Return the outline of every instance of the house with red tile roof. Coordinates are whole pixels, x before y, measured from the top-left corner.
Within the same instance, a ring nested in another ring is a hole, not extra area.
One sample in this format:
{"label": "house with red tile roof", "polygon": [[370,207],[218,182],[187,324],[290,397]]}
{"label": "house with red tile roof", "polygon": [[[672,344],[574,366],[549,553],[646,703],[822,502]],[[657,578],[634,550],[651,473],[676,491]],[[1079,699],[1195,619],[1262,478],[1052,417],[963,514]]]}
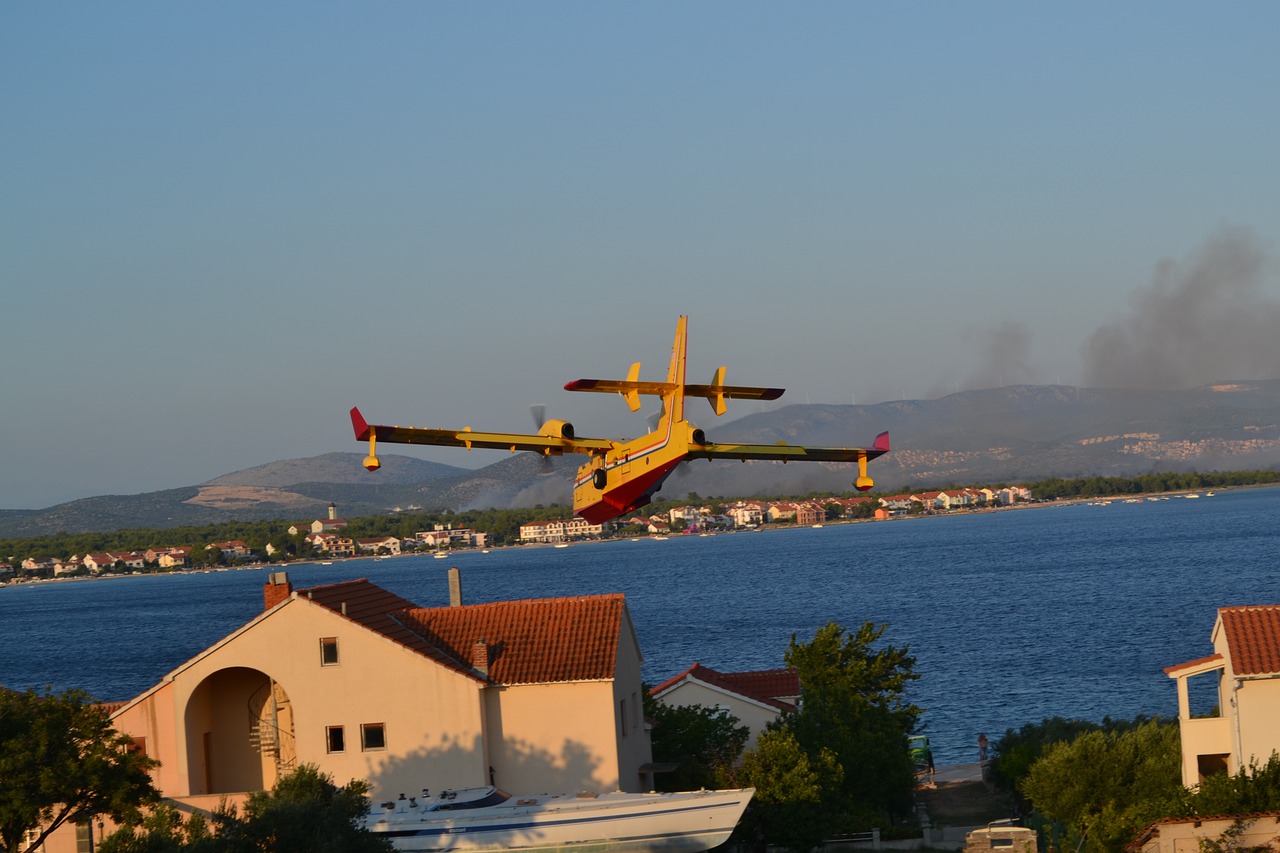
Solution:
{"label": "house with red tile roof", "polygon": [[238,539],[228,541],[209,543],[205,549],[206,551],[217,549],[222,552],[223,556],[229,559],[241,558],[251,556],[251,550],[243,541]]}
{"label": "house with red tile roof", "polygon": [[797,508],[797,504],[792,501],[779,501],[770,504],[765,513],[765,517],[771,522],[794,520],[796,516]]}
{"label": "house with red tile roof", "polygon": [[670,706],[677,707],[698,705],[709,708],[724,708],[751,732],[746,748],[752,748],[759,734],[782,714],[797,709],[800,695],[799,676],[794,670],[786,669],[723,673],[695,662],[692,666],[650,690],[650,696]]}
{"label": "house with red tile roof", "polygon": [[[1209,849],[1254,850],[1280,850],[1280,812],[1270,811],[1242,816],[1229,816],[1165,818],[1148,826],[1124,849],[1130,853],[1179,853]],[[1209,846],[1229,839],[1232,843],[1231,847]]]}
{"label": "house with red tile roof", "polygon": [[[1163,672],[1176,681],[1182,754],[1182,782],[1190,788],[1206,777],[1215,773],[1233,774],[1255,762],[1263,765],[1280,747],[1280,605],[1219,607],[1211,635],[1213,654],[1166,668]],[[1202,702],[1210,707],[1192,707],[1191,679],[1211,681],[1214,691],[1212,700]],[[1209,715],[1216,706],[1216,715]]]}
{"label": "house with red tile roof", "polygon": [[603,534],[605,525],[592,523],[582,518],[574,518],[532,522],[521,526],[519,533],[521,540],[527,542],[562,542],[590,537],[597,538]]}
{"label": "house with red tile roof", "polygon": [[101,552],[95,553],[87,553],[81,560],[81,564],[91,572],[96,574],[111,569],[114,565],[117,559],[112,554]]}
{"label": "house with red tile roof", "polygon": [[148,554],[156,553],[155,562],[160,568],[174,568],[186,565],[191,551],[190,547],[183,546],[147,551]]}
{"label": "house with red tile roof", "polygon": [[154,773],[156,788],[183,807],[213,809],[223,797],[234,803],[249,792],[271,788],[278,776],[303,763],[314,764],[341,784],[355,777],[369,780],[375,803],[430,789],[494,784],[512,791],[648,790],[651,754],[642,714],[641,652],[622,594],[462,605],[459,585],[450,606],[423,608],[364,579],[294,590],[284,572],[272,573],[264,589],[264,610],[238,629],[164,676],[159,683],[111,713],[113,725],[161,763]]}
{"label": "house with red tile roof", "polygon": [[808,525],[819,524],[826,520],[825,509],[814,503],[807,502],[796,505],[795,520],[798,525]]}
{"label": "house with red tile roof", "polygon": [[355,544],[358,551],[364,553],[377,553],[380,549],[385,553],[395,555],[401,553],[401,541],[396,537],[382,537],[360,538],[355,540]]}

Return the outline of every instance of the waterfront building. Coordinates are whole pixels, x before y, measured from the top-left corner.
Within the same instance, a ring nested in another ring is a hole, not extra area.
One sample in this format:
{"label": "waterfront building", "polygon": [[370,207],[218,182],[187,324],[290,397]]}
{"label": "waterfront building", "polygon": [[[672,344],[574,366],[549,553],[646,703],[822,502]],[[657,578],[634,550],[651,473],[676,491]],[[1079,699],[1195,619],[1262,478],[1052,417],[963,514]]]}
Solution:
{"label": "waterfront building", "polygon": [[652,786],[650,749],[641,706],[641,653],[622,594],[462,605],[459,582],[448,607],[422,608],[364,579],[294,591],[285,573],[273,573],[264,590],[264,610],[244,626],[167,674],[157,685],[112,712],[113,725],[161,763],[153,775],[162,794],[186,807],[212,809],[224,796],[233,802],[249,791],[269,789],[280,775],[302,763],[314,764],[341,784],[352,778],[368,778],[375,802],[422,790],[494,784],[516,791],[645,790]]}
{"label": "waterfront building", "polygon": [[[1210,638],[1214,651],[1211,655],[1165,668],[1164,672],[1177,683],[1182,759],[1182,783],[1194,788],[1206,776],[1217,773],[1234,774],[1252,764],[1264,765],[1280,747],[1280,605],[1219,607]],[[1192,708],[1190,679],[1213,679],[1215,707]]]}
{"label": "waterfront building", "polygon": [[[1280,812],[1270,811],[1237,817],[1205,817],[1165,818],[1148,826],[1124,849],[1130,853],[1183,853],[1187,851],[1214,850],[1275,850],[1278,843],[1276,826],[1280,819]],[[1229,838],[1231,846],[1222,845]]]}
{"label": "waterfront building", "polygon": [[799,677],[795,670],[785,669],[722,673],[696,662],[689,668],[651,689],[650,696],[672,707],[700,706],[723,709],[751,730],[746,749],[753,748],[760,733],[782,714],[796,710],[800,696]]}

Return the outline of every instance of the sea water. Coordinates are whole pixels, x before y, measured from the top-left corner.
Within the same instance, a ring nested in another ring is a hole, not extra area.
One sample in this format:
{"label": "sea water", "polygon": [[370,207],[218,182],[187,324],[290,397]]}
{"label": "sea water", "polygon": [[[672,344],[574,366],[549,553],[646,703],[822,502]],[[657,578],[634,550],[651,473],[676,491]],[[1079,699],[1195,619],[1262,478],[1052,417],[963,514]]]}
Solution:
{"label": "sea water", "polygon": [[[645,660],[644,678],[657,684],[698,661],[722,672],[780,667],[792,636],[803,642],[829,620],[853,630],[865,621],[888,625],[881,642],[908,646],[920,677],[908,688],[940,763],[975,761],[979,732],[994,740],[1007,729],[1055,715],[1091,719],[1176,715],[1176,688],[1162,668],[1212,653],[1209,633],[1219,606],[1280,603],[1280,488],[1265,488],[1133,503],[1042,505],[1026,509],[756,532],[586,543],[566,548],[535,547],[459,552],[442,561],[427,555],[287,567],[294,588],[364,577],[425,607],[448,604],[447,567],[460,568],[465,602],[625,592]],[[0,684],[13,688],[80,688],[103,700],[129,699],[261,611],[266,568],[19,585],[0,588]]]}

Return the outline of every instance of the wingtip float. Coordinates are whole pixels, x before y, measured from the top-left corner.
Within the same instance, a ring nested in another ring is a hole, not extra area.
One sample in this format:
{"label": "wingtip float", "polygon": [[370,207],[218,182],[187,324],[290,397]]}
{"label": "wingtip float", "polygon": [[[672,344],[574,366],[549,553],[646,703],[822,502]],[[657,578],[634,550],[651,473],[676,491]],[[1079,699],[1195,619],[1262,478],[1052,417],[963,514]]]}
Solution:
{"label": "wingtip float", "polygon": [[369,442],[369,453],[362,463],[372,472],[382,466],[376,455],[376,441],[471,448],[475,447],[534,452],[544,455],[582,454],[590,457],[578,470],[573,484],[574,512],[593,524],[607,521],[644,506],[681,462],[695,458],[716,459],[847,462],[857,464],[858,475],[853,484],[859,491],[869,491],[875,484],[865,468],[868,461],[890,451],[889,432],[881,432],[870,447],[830,448],[781,445],[752,445],[708,442],[703,432],[684,417],[684,402],[689,397],[705,398],[717,416],[725,414],[727,399],[776,400],[785,389],[725,385],[725,367],[717,368],[709,384],[689,384],[684,380],[687,351],[687,316],[680,316],[666,382],[640,381],[640,362],[632,363],[626,380],[575,379],[563,387],[570,391],[620,394],[632,412],[640,409],[640,396],[658,396],[662,402],[661,415],[652,433],[627,441],[579,437],[569,422],[553,420],[541,424],[536,434],[481,433],[467,428],[456,430],[370,425],[355,406],[349,411],[356,439]]}

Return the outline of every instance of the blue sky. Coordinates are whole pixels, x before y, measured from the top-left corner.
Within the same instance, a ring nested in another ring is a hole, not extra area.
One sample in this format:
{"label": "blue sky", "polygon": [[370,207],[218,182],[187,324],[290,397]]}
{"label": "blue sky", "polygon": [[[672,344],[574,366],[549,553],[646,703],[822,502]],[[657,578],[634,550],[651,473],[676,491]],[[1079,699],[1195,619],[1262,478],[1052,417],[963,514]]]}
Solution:
{"label": "blue sky", "polygon": [[[727,363],[731,382],[788,387],[782,402],[873,402],[1011,383],[1144,384],[1143,362],[1179,365],[1159,383],[1191,386],[1218,378],[1280,378],[1280,350],[1266,333],[1280,303],[1276,263],[1280,233],[1280,112],[1276,108],[1280,6],[1266,3],[435,3],[7,4],[0,12],[0,322],[1,508],[38,508],[71,498],[179,487],[277,459],[356,450],[345,412],[358,403],[373,422],[523,430],[537,401],[588,435],[617,436],[644,428],[618,400],[561,391],[570,378],[622,376],[633,359],[653,378],[663,373],[677,314],[690,314],[690,373],[698,378]],[[473,467],[499,457],[443,450],[419,455]],[[1231,342],[1206,363],[1200,336]]]}

